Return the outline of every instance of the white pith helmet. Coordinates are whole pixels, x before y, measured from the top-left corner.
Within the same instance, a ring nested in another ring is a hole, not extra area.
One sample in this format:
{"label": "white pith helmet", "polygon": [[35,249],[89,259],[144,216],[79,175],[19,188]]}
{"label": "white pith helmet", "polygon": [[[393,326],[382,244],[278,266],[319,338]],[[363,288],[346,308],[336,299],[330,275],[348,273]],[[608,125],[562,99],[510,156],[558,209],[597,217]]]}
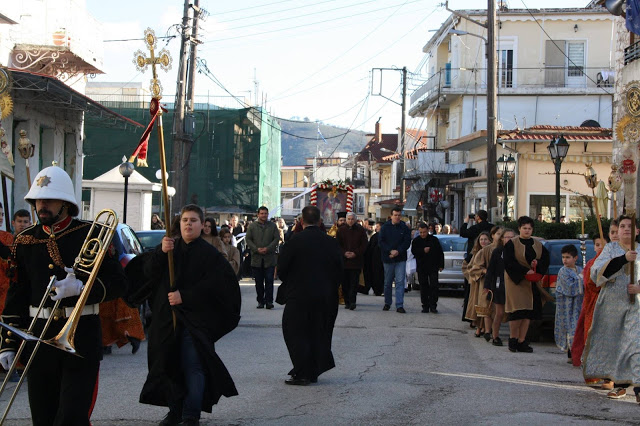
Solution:
{"label": "white pith helmet", "polygon": [[69,205],[68,210],[68,214],[73,217],[79,215],[79,210],[75,196],[73,185],[70,177],[62,168],[55,166],[50,166],[40,171],[35,178],[29,191],[24,198],[24,199],[35,208],[35,200],[40,199],[52,199],[66,201]]}

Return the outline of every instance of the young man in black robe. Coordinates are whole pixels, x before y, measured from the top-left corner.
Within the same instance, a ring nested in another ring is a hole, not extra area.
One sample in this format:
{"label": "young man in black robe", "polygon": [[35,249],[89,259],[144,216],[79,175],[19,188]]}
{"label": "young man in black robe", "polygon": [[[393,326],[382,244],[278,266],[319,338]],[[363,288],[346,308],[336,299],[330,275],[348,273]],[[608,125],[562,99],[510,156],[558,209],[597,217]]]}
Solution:
{"label": "young man in black robe", "polygon": [[[222,395],[230,397],[238,394],[231,376],[215,351],[214,342],[237,326],[240,312],[240,292],[238,282],[233,270],[222,254],[200,237],[204,222],[203,211],[197,205],[188,205],[182,208],[180,223],[181,238],[175,239],[164,237],[162,242],[151,255],[145,265],[151,294],[152,323],[149,332],[148,362],[149,372],[140,397],[140,403],[169,407],[170,411],[160,425],[198,425],[201,411],[209,412]],[[170,289],[168,267],[168,254],[172,250],[175,268],[175,287]],[[171,313],[175,314],[175,324]]]}
{"label": "young man in black robe", "polygon": [[319,375],[335,366],[334,359],[331,351],[332,333],[338,310],[338,288],[343,267],[342,253],[337,241],[319,229],[320,211],[316,206],[307,206],[302,211],[303,231],[293,236],[284,246],[278,261],[278,270],[283,283],[279,289],[277,303],[286,304],[283,315],[283,334],[293,366],[285,383],[291,385],[306,385],[316,382]]}
{"label": "young man in black robe", "polygon": [[411,250],[416,260],[418,276],[420,285],[420,291],[422,307],[422,313],[438,313],[437,308],[438,296],[439,288],[438,273],[444,269],[444,254],[438,238],[428,232],[428,225],[422,222],[419,226],[419,236],[414,239],[412,243]]}

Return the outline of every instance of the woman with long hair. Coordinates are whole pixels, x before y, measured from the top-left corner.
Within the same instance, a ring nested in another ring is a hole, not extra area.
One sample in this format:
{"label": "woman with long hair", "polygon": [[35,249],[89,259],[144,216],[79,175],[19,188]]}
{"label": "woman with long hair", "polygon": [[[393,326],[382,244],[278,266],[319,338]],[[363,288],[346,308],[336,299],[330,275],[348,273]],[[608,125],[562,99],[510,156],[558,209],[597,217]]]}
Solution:
{"label": "woman with long hair", "polygon": [[207,217],[204,222],[204,225],[201,236],[204,240],[215,247],[219,251],[223,254],[223,249],[222,242],[218,234],[217,226],[215,221],[213,218]]}
{"label": "woman with long hair", "polygon": [[478,321],[478,319],[475,308],[478,298],[478,283],[471,275],[471,266],[475,257],[480,251],[483,248],[491,244],[491,236],[489,232],[485,231],[480,233],[476,239],[470,254],[472,255],[471,261],[466,264],[466,266],[464,261],[462,267],[463,269],[463,273],[467,275],[465,277],[469,282],[470,288],[469,297],[465,314],[465,318],[472,321],[477,327],[475,336],[480,338],[483,334],[483,330],[482,323]]}
{"label": "woman with long hair", "polygon": [[[480,250],[473,258],[469,268],[469,276],[476,284],[477,289],[476,306],[486,308],[488,305],[484,288],[485,286],[485,278],[491,255],[501,240],[503,229],[501,226],[495,226],[490,230],[491,243]],[[493,321],[491,314],[479,314],[476,310],[476,316],[479,317],[478,324],[483,330],[484,339],[488,342],[492,339],[490,332]]]}

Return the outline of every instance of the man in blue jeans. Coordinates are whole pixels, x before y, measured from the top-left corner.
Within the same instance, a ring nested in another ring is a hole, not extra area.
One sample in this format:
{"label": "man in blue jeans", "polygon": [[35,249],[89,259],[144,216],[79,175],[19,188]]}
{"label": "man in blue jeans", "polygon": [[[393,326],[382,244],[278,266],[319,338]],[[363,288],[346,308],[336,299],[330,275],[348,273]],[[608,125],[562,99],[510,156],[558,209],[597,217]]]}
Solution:
{"label": "man in blue jeans", "polygon": [[406,276],[406,269],[407,252],[411,243],[411,233],[409,228],[401,219],[402,209],[397,206],[392,209],[391,215],[391,219],[382,226],[379,237],[379,243],[384,269],[384,292],[385,302],[383,310],[388,311],[392,303],[392,283],[395,278],[396,298],[396,311],[399,313],[407,313],[403,307],[404,293],[404,288]]}
{"label": "man in blue jeans", "polygon": [[264,206],[260,206],[257,213],[258,220],[252,223],[248,228],[245,240],[249,249],[251,250],[251,264],[254,276],[258,303],[257,308],[260,309],[264,308],[266,303],[266,309],[273,309],[273,288],[275,268],[277,262],[276,249],[280,241],[280,234],[276,224],[268,220],[269,210]]}

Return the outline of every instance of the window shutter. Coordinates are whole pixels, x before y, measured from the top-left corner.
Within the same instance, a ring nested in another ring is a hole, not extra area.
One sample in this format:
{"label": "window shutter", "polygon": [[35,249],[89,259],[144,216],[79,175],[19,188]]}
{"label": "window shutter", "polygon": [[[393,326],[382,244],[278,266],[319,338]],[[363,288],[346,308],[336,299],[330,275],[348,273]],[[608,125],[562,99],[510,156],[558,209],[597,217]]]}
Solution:
{"label": "window shutter", "polygon": [[564,87],[565,83],[565,75],[564,68],[566,59],[564,55],[566,41],[560,40],[546,40],[545,45],[545,87]]}

